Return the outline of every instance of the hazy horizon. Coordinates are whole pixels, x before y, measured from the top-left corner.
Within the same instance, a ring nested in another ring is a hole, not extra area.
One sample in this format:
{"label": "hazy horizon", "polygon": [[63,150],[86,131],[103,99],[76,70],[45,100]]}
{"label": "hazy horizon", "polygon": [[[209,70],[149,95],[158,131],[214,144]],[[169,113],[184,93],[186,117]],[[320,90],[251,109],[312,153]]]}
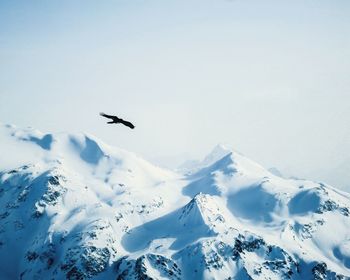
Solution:
{"label": "hazy horizon", "polygon": [[[221,1],[123,1],[95,1],[1,1],[0,6],[0,121],[24,127],[31,126],[44,132],[79,131],[95,135],[108,143],[137,153],[161,165],[174,166],[186,159],[201,159],[218,143],[225,143],[266,167],[277,167],[283,174],[323,181],[350,192],[350,81],[348,77],[350,72],[350,1],[344,1]],[[129,120],[136,125],[134,130],[119,126],[110,126],[98,114],[102,111]]]}

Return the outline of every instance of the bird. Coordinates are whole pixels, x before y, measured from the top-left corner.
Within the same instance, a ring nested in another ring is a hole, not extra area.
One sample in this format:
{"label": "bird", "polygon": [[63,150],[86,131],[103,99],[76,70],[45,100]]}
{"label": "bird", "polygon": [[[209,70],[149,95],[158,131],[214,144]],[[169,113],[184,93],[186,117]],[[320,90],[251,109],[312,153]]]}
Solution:
{"label": "bird", "polygon": [[100,115],[107,118],[111,119],[112,120],[106,123],[111,124],[115,124],[113,123],[117,124],[120,123],[132,129],[136,128],[135,127],[131,122],[123,120],[124,119],[119,118],[116,116],[108,115],[102,112],[101,111]]}

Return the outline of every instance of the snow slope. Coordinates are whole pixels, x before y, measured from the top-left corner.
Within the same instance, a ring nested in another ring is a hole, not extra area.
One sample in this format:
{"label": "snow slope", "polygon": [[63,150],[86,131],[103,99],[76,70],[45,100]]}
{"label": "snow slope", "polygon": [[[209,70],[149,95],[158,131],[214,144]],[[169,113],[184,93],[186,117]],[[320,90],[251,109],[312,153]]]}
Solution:
{"label": "snow slope", "polygon": [[219,146],[201,162],[197,162],[184,172],[174,172],[157,167],[134,154],[107,145],[93,136],[81,134],[44,134],[33,129],[23,129],[7,125],[0,125],[0,263],[1,279],[350,279],[350,195],[322,183],[303,180],[285,179],[275,175],[237,152]]}

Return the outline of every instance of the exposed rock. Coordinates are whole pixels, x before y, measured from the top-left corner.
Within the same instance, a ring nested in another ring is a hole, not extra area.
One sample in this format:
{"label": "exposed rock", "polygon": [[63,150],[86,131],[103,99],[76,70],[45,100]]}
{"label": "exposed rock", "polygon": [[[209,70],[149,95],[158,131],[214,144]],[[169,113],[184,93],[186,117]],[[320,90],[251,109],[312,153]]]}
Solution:
{"label": "exposed rock", "polygon": [[181,276],[181,271],[177,264],[173,261],[163,256],[154,254],[148,254],[140,257],[135,260],[133,259],[128,259],[128,257],[124,257],[118,260],[115,265],[115,270],[117,274],[116,280],[138,279],[149,280],[153,279],[150,275],[151,271],[155,270],[161,275],[162,279],[169,279],[178,280],[182,279]]}

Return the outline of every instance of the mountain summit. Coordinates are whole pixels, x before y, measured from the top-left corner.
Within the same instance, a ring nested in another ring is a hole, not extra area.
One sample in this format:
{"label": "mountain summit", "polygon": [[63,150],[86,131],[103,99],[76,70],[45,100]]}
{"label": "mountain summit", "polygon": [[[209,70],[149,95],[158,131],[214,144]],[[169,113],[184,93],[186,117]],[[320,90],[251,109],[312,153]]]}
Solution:
{"label": "mountain summit", "polygon": [[217,144],[213,149],[203,160],[189,160],[185,162],[179,166],[178,171],[184,173],[192,173],[210,165],[214,163],[222,158],[227,155],[233,152],[233,149],[228,147],[227,145],[221,144]]}
{"label": "mountain summit", "polygon": [[285,179],[272,173],[253,161],[225,146],[217,146],[210,155],[185,172],[174,172],[157,167],[134,154],[105,144],[94,136],[82,134],[45,134],[33,129],[23,129],[7,125],[0,125],[0,263],[1,279],[236,279],[350,279],[350,195],[323,183],[304,180]]}

